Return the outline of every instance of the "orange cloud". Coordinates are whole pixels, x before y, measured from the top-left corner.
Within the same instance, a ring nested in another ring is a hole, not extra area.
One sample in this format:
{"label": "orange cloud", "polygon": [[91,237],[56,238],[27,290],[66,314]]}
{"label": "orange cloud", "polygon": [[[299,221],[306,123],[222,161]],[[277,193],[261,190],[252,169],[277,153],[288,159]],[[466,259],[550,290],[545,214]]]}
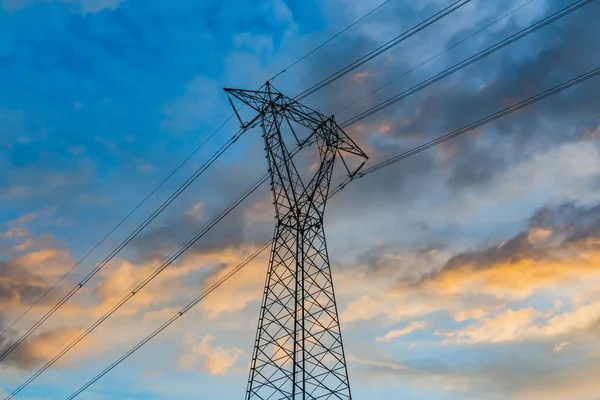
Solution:
{"label": "orange cloud", "polygon": [[[21,369],[32,368],[42,361],[46,361],[58,354],[63,349],[62,345],[68,341],[72,340],[84,331],[74,328],[52,328],[30,338],[20,346],[13,351],[6,359],[6,364],[15,366]],[[79,343],[77,350],[85,352],[91,342],[87,338]],[[58,367],[71,367],[72,365],[67,358],[63,358],[55,364]]]}
{"label": "orange cloud", "polygon": [[[242,254],[239,250],[232,248],[196,253],[185,254],[154,277],[150,283],[132,297],[120,310],[120,316],[130,316],[142,312],[166,302],[170,302],[177,299],[190,288],[185,280],[192,273],[204,270],[208,271],[216,265],[237,266],[243,259]],[[97,317],[105,313],[135,288],[161,268],[165,260],[155,260],[144,263],[136,264],[124,259],[119,259],[117,268],[108,267],[101,272],[102,280],[96,285],[95,294],[102,300],[90,311]],[[197,296],[197,289],[189,290]]]}
{"label": "orange cloud", "polygon": [[489,311],[482,307],[477,307],[473,308],[468,308],[460,309],[456,311],[451,313],[453,319],[457,322],[463,322],[471,319],[476,320],[480,319],[487,315]]}
{"label": "orange cloud", "polygon": [[199,342],[194,334],[187,333],[183,342],[186,348],[186,353],[179,358],[178,367],[181,369],[193,369],[198,368],[211,375],[225,375],[231,373],[236,363],[246,353],[242,350],[237,348],[227,348],[222,346],[212,347],[211,344],[216,338],[211,335],[206,335]]}
{"label": "orange cloud", "polygon": [[[55,242],[51,236],[47,235],[36,237],[31,236],[27,230],[19,228],[16,234],[13,228],[11,235],[4,235],[5,241],[0,242],[0,252],[9,255],[8,259],[0,261],[0,310],[5,310],[11,313],[18,313],[20,309],[26,307],[41,296],[64,272],[72,267],[73,263],[68,249],[57,247]],[[23,240],[15,245],[13,239],[17,237]]]}
{"label": "orange cloud", "polygon": [[28,236],[28,233],[24,230],[23,229],[14,227],[15,228],[11,228],[6,231],[1,233],[0,237],[10,238],[23,237]]}
{"label": "orange cloud", "polygon": [[381,337],[376,338],[376,342],[389,342],[396,338],[407,335],[426,328],[427,323],[423,321],[419,322],[413,322],[409,323],[406,327],[398,330],[393,330],[389,332],[385,335]]}
{"label": "orange cloud", "polygon": [[[207,314],[209,318],[213,319],[223,313],[229,313],[245,309],[250,302],[259,301],[262,296],[266,273],[269,260],[269,251],[265,251],[259,256],[241,270],[203,301],[199,305],[199,309]],[[231,253],[232,258],[226,263],[226,267],[221,269],[205,281],[205,288],[213,284],[227,274],[244,260],[246,256],[255,250],[255,248],[249,248],[241,252]]]}
{"label": "orange cloud", "polygon": [[600,251],[593,250],[587,251],[582,250],[578,253],[570,252],[559,258],[544,260],[538,260],[531,258],[525,258],[515,261],[502,261],[486,268],[478,268],[471,264],[465,264],[443,271],[432,278],[425,281],[422,285],[424,289],[433,292],[450,295],[473,294],[487,294],[502,298],[510,298],[523,299],[528,297],[538,290],[564,287],[570,284],[575,285],[585,282],[596,281],[600,280]]}
{"label": "orange cloud", "polygon": [[[563,337],[574,334],[584,332],[594,326],[600,319],[600,301],[588,305],[579,307],[571,311],[559,314],[549,313],[543,313],[530,307],[514,311],[509,310],[498,315],[482,319],[460,330],[443,332],[436,333],[445,337],[444,344],[457,344],[494,343],[511,342],[527,340],[543,340]],[[563,345],[554,351],[561,351]]]}
{"label": "orange cloud", "polygon": [[487,318],[458,331],[452,332],[438,333],[446,338],[445,343],[469,343],[471,344],[483,342],[495,343],[513,341],[521,337],[539,313],[535,310],[531,308],[514,311],[510,310],[493,318]]}
{"label": "orange cloud", "polygon": [[395,321],[422,316],[451,307],[456,307],[456,303],[449,303],[443,298],[430,299],[420,296],[413,296],[414,293],[406,293],[399,295],[388,291],[376,296],[374,295],[365,295],[350,303],[340,315],[340,319],[344,325],[346,325],[363,320],[369,320],[378,317],[383,316],[391,320]]}
{"label": "orange cloud", "polygon": [[[595,208],[579,209],[574,206],[564,206],[559,210],[541,210],[533,217],[530,228],[506,241],[483,250],[463,253],[451,258],[439,268],[430,268],[431,260],[421,257],[412,269],[427,274],[413,283],[403,278],[402,260],[378,253],[378,260],[386,260],[386,281],[375,280],[370,276],[369,292],[363,287],[361,296],[351,301],[340,315],[344,324],[381,317],[394,321],[417,318],[441,311],[447,312],[456,322],[477,321],[461,331],[451,332],[446,339],[456,342],[497,342],[561,336],[583,329],[599,317],[593,305],[600,294],[592,290],[600,286],[600,248],[599,244],[600,208],[596,217]],[[532,309],[519,309],[498,315],[497,310],[519,307],[521,302],[534,296],[546,296],[549,301],[570,300],[573,310],[571,314],[557,314],[561,303],[550,312],[543,312]],[[346,279],[341,275],[342,293],[346,284],[353,285],[351,278]],[[534,318],[540,319],[537,325],[532,322]]]}

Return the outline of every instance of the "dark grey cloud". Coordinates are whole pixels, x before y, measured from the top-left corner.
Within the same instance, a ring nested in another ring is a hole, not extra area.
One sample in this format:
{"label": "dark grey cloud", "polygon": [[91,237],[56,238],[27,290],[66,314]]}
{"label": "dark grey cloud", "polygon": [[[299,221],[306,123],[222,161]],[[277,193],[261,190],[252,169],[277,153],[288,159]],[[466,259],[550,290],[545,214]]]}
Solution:
{"label": "dark grey cloud", "polygon": [[[143,259],[156,258],[161,258],[180,246],[197,232],[207,225],[210,218],[215,215],[217,210],[209,208],[206,217],[198,220],[184,214],[167,220],[157,227],[147,230],[136,239],[134,245],[135,249]],[[253,242],[266,241],[270,236],[269,229],[256,229],[256,225],[251,232],[244,215],[245,208],[241,207],[226,217],[193,245],[187,252],[196,252],[200,253],[223,250],[228,247],[238,247]]]}
{"label": "dark grey cloud", "polygon": [[442,244],[438,243],[432,243],[425,246],[419,246],[409,243],[399,243],[395,242],[378,245],[369,249],[356,257],[356,263],[358,267],[365,270],[368,275],[377,276],[388,276],[407,283],[418,281],[426,274],[440,267],[440,261],[437,256],[446,247]]}
{"label": "dark grey cloud", "polygon": [[[18,304],[22,307],[26,307],[39,299],[47,290],[52,283],[44,281],[43,279],[24,270],[22,266],[12,259],[8,261],[0,261],[0,304]],[[25,369],[33,367],[46,356],[37,351],[36,343],[40,341],[47,341],[55,338],[58,331],[48,331],[38,335],[34,335],[18,347],[0,363],[0,370],[7,366]],[[9,318],[4,307],[0,311],[0,354],[4,354],[19,338],[20,333],[17,329],[21,324],[9,329],[16,316],[11,314]],[[56,300],[56,293],[52,293],[43,300],[41,304],[52,303]]]}
{"label": "dark grey cloud", "polygon": [[[151,225],[131,243],[140,258],[162,258],[167,253],[173,250],[211,223],[218,216],[255,181],[265,172],[261,168],[240,162],[228,162],[226,174],[222,170],[225,162],[211,170],[208,176],[188,193],[183,203],[173,204],[173,214],[157,223]],[[271,237],[275,219],[250,221],[247,216],[253,205],[262,201],[269,196],[268,185],[264,184],[228,214],[204,236],[187,251],[192,252],[204,252],[217,251],[230,247],[239,247],[250,242],[262,243]],[[260,143],[260,137],[247,138]],[[196,213],[190,212],[195,206],[199,207]],[[266,159],[264,168],[266,171]]]}
{"label": "dark grey cloud", "polygon": [[14,301],[19,301],[26,304],[33,302],[45,291],[44,282],[39,278],[25,271],[13,262],[0,260],[0,302],[7,303]]}
{"label": "dark grey cloud", "polygon": [[[566,250],[588,246],[588,240],[600,238],[600,204],[587,206],[569,202],[554,207],[546,206],[539,209],[531,216],[527,229],[517,233],[506,241],[481,250],[460,253],[450,258],[440,270],[432,272],[425,279],[433,277],[440,272],[460,268],[466,265],[480,269],[490,268],[499,263],[514,263],[524,259],[543,260],[549,260],[556,256],[552,251],[562,249]],[[532,229],[544,229],[548,235],[538,242],[535,238],[531,238]]]}
{"label": "dark grey cloud", "polygon": [[575,244],[584,242],[588,239],[592,239],[600,236],[600,205],[597,205],[588,207],[569,202],[554,208],[545,207],[540,209],[531,217],[530,224],[532,227],[549,228],[556,232],[564,232],[568,235],[564,242],[568,244]]}
{"label": "dark grey cloud", "polygon": [[[40,362],[45,361],[48,355],[48,345],[52,343],[60,343],[65,340],[68,335],[73,333],[74,331],[70,329],[56,328],[37,334],[33,335],[13,350],[0,364],[0,371],[4,368],[12,367],[22,370],[28,370],[39,365]],[[0,338],[0,354],[4,354],[20,337],[13,332],[9,331],[6,336]]]}

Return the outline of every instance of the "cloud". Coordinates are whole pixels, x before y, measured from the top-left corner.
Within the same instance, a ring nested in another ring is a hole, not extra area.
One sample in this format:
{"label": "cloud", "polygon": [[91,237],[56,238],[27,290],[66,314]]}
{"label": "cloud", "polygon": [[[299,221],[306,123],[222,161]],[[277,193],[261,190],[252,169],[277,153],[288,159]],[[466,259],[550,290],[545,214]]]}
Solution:
{"label": "cloud", "polygon": [[[440,151],[432,150],[385,169],[353,184],[357,189],[350,188],[341,213],[356,212],[368,205],[385,206],[388,213],[403,209],[417,209],[421,203],[436,203],[436,195],[444,199],[472,196],[473,207],[483,207],[475,202],[491,190],[509,188],[512,182],[505,175],[516,165],[530,160],[533,167],[535,155],[568,143],[580,142],[584,130],[596,130],[598,110],[591,100],[598,80],[580,87],[574,93],[566,93],[482,128],[478,132],[450,142],[448,146],[455,146],[451,156],[440,157]],[[369,145],[370,154],[396,155],[502,108],[513,99],[522,99],[555,85],[595,66],[597,60],[592,57],[577,58],[581,63],[566,65],[562,60],[576,52],[585,53],[590,28],[595,32],[597,27],[579,25],[588,18],[585,12],[577,12],[557,24],[546,27],[544,31],[470,67],[462,73],[441,82],[361,122],[365,126],[356,129]],[[339,119],[376,104],[442,70],[476,51],[513,33],[546,12],[548,4],[539,4],[527,6],[522,19],[521,11],[506,20],[506,24],[484,33],[393,85],[379,92],[344,113]],[[366,71],[375,74],[371,89],[411,68],[415,54],[432,54],[472,33],[474,25],[465,26],[457,21],[480,21],[482,25],[515,6],[515,2],[507,2],[484,9],[463,11],[473,19],[449,18],[448,22],[457,26],[443,28],[450,33],[446,40],[427,42],[423,36],[398,48],[394,53],[395,59],[391,65],[385,67],[382,61],[370,63]],[[324,108],[335,102],[342,104],[363,95],[361,86],[344,81],[310,99]],[[340,58],[346,57],[351,60],[370,47],[368,37],[347,38],[343,47],[331,51],[326,61],[334,65],[341,64]],[[538,169],[523,180],[526,185],[537,178],[548,179],[548,185],[540,190],[564,189],[576,198],[581,191],[571,187],[569,169],[557,168],[558,176],[567,186],[561,189],[558,181],[550,182],[551,172]],[[582,159],[561,158],[561,164],[568,160],[583,167],[588,158],[586,153]],[[392,127],[385,135],[378,134],[376,127],[384,123]],[[538,187],[522,186],[520,197],[530,193]],[[458,201],[455,208],[464,213],[472,209]],[[411,9],[406,20],[417,19],[426,14],[415,16]],[[387,18],[392,18],[393,14],[377,19],[384,26]],[[315,60],[315,74],[324,60]],[[532,53],[525,50],[533,46],[538,50]],[[479,82],[486,82],[483,89],[479,86]]]}
{"label": "cloud", "polygon": [[501,297],[526,298],[536,291],[553,288],[565,291],[571,285],[575,285],[600,278],[600,270],[597,266],[600,255],[596,241],[600,232],[600,206],[581,206],[571,203],[566,203],[555,208],[545,207],[538,210],[530,219],[528,230],[520,232],[509,239],[480,251],[465,252],[452,257],[443,268],[432,273],[420,283],[424,289],[447,294],[480,293]]}
{"label": "cloud", "polygon": [[381,385],[383,380],[401,386],[407,384],[425,389],[428,396],[446,396],[455,394],[464,399],[494,399],[507,398],[519,400],[543,399],[556,400],[570,399],[577,400],[586,400],[595,397],[600,387],[597,380],[600,371],[595,357],[578,359],[556,360],[557,355],[552,353],[542,357],[535,357],[512,351],[504,355],[503,361],[486,360],[469,363],[462,362],[457,364],[445,363],[437,359],[425,359],[411,360],[403,363],[396,360],[351,356],[348,360],[357,364],[361,372],[361,377],[376,385]]}
{"label": "cloud", "polygon": [[147,312],[144,315],[144,320],[167,320],[178,313],[182,309],[175,307],[166,307],[161,309]]}
{"label": "cloud", "polygon": [[413,322],[409,323],[406,327],[397,330],[393,330],[385,334],[384,336],[376,338],[376,342],[389,342],[396,338],[410,334],[417,331],[425,329],[427,325],[427,323],[423,321],[419,322]]}
{"label": "cloud", "polygon": [[476,320],[480,319],[487,315],[489,311],[482,307],[476,307],[474,308],[469,308],[461,309],[451,313],[453,319],[457,322],[462,322],[473,319]]}
{"label": "cloud", "polygon": [[[246,266],[203,301],[198,308],[207,315],[209,319],[214,319],[220,315],[243,310],[251,303],[259,301],[262,295],[269,258],[269,252],[265,250],[262,254]],[[231,252],[231,258],[219,268],[214,271],[204,282],[204,287],[209,287],[227,274],[244,260],[246,256],[257,248],[253,246],[249,246],[241,252]],[[258,312],[258,308],[252,311]]]}
{"label": "cloud", "polygon": [[[11,255],[7,260],[0,260],[0,332],[2,332],[35,302],[39,300],[48,290],[74,263],[69,250],[59,246],[59,242],[50,235],[37,236],[32,234],[26,225],[35,219],[32,215],[26,214],[7,224],[12,226],[8,232],[18,231],[19,235],[4,235],[4,240],[0,241],[0,252]],[[57,345],[73,338],[82,331],[79,327],[80,321],[75,321],[72,327],[70,322],[63,326],[61,321],[53,320],[43,326],[12,352],[1,366],[28,370],[58,352]],[[40,316],[39,311],[45,312],[48,306],[53,305],[62,295],[64,287],[59,286],[52,291],[21,321],[0,337],[0,354],[9,348],[20,336],[24,327],[29,327],[33,324],[32,320]],[[61,309],[61,314],[65,312],[82,311],[86,306],[77,302],[70,302]],[[68,362],[61,361],[60,366],[69,366]],[[87,348],[87,340],[82,343],[83,350]]]}
{"label": "cloud", "polygon": [[[207,287],[220,277],[239,264],[247,253],[255,249],[250,245],[245,245],[240,249],[229,247],[218,249],[185,253],[164,269],[165,259],[157,258],[139,262],[123,259],[113,260],[117,267],[106,268],[101,272],[102,280],[95,285],[94,294],[101,300],[89,312],[98,316],[106,312],[135,288],[152,277],[151,281],[130,300],[121,310],[120,316],[132,316],[143,312],[153,318],[166,312],[171,306],[162,309],[165,305],[181,303],[198,294],[198,286],[203,285]],[[201,308],[207,310],[208,314],[213,317],[230,309],[235,310],[244,308],[247,302],[256,297],[250,293],[255,281],[252,266],[257,264],[251,264],[242,272],[228,283],[229,289],[220,290],[202,303]],[[162,296],[156,296],[155,292],[160,292]]]}
{"label": "cloud", "polygon": [[245,355],[245,352],[237,348],[227,348],[222,346],[212,347],[211,344],[216,338],[211,335],[204,335],[199,342],[194,334],[187,333],[182,344],[185,346],[185,354],[180,357],[178,363],[179,369],[199,369],[211,375],[226,375],[231,373],[239,359]]}
{"label": "cloud", "polygon": [[554,346],[553,351],[555,353],[557,353],[564,349],[569,343],[570,342],[562,342]]}
{"label": "cloud", "polygon": [[347,357],[347,361],[358,364],[363,378],[369,380],[374,385],[380,385],[389,378],[397,384],[401,384],[407,381],[411,382],[411,385],[425,389],[435,391],[452,392],[464,394],[470,387],[469,377],[461,375],[459,372],[454,372],[449,368],[438,367],[430,368],[427,365],[423,367],[406,365],[393,360],[386,359],[384,360],[369,358],[358,357],[351,354]]}
{"label": "cloud", "polygon": [[444,343],[469,343],[471,344],[483,342],[496,343],[500,342],[513,341],[523,336],[528,327],[532,325],[534,318],[538,313],[531,308],[515,311],[509,310],[502,314],[495,317],[481,320],[475,324],[457,332],[447,332],[443,334],[447,339]]}
{"label": "cloud", "polygon": [[[77,336],[83,331],[75,328],[53,328],[32,336],[25,342],[18,347],[5,359],[0,367],[16,367],[23,370],[32,368],[38,365],[41,361],[46,361],[57,354],[59,350],[57,343],[61,344],[74,339]],[[10,347],[12,343],[4,338],[0,338],[0,354],[2,354]],[[56,364],[60,367],[68,367],[72,364],[66,359],[62,359]],[[89,339],[85,339],[79,346],[78,350],[84,350],[89,344]]]}
{"label": "cloud", "polygon": [[[600,301],[591,304],[577,307],[572,311],[549,316],[531,307],[514,311],[510,310],[500,314],[482,319],[457,331],[436,332],[445,337],[444,344],[502,343],[530,340],[544,340],[564,338],[574,334],[583,333],[595,327],[600,319]],[[556,352],[565,346],[560,346]]]}
{"label": "cloud", "polygon": [[[214,222],[235,195],[236,199],[247,187],[248,181],[255,181],[262,170],[251,167],[244,167],[243,163],[229,163],[228,168],[233,173],[223,176],[210,175],[204,185],[212,187],[211,191],[202,192],[200,198],[184,199],[185,203],[179,205],[184,211],[175,213],[148,227],[131,243],[140,258],[147,261],[156,258],[162,258]],[[264,242],[271,237],[274,221],[274,211],[270,202],[271,216],[267,218],[267,204],[259,204],[271,194],[262,188],[243,202],[198,239],[185,253],[189,254],[218,252],[229,248],[243,249],[247,244]]]}
{"label": "cloud", "polygon": [[[487,347],[518,346],[521,341],[571,342],[551,359],[560,359],[578,349],[569,336],[594,318],[586,287],[596,285],[594,222],[561,231],[560,223],[524,225],[521,217],[552,198],[592,198],[597,158],[592,140],[598,125],[594,80],[586,84],[450,143],[354,183],[332,203],[327,215],[327,230],[338,297],[349,338],[364,335],[360,321],[386,324],[384,332],[398,334],[417,320],[448,332],[461,332],[466,342],[482,337],[472,358],[484,359]],[[2,119],[9,155],[0,159],[0,192],[11,209],[34,208],[54,202],[62,216],[78,223],[59,232],[78,253],[90,233],[81,231],[81,222],[99,232],[134,200],[130,194],[153,190],[154,172],[140,175],[138,168],[150,163],[158,173],[181,157],[221,110],[229,114],[230,109],[211,96],[215,85],[249,87],[267,78],[274,60],[284,65],[372,7],[368,2],[345,1],[297,3],[268,1],[249,6],[238,2],[181,2],[174,8],[152,1],[123,3],[118,11],[82,16],[63,11],[77,11],[74,2],[65,6],[36,6],[9,14],[0,45],[0,56],[10,55],[0,68],[7,81],[2,100],[15,108],[14,116]],[[368,149],[372,162],[403,151],[583,71],[595,63],[592,39],[598,35],[593,9],[587,8],[544,29],[538,34],[402,102],[352,128],[352,136]],[[272,211],[265,191],[258,201],[231,216],[161,276],[146,294],[140,293],[123,314],[139,325],[144,316],[150,324],[179,308],[179,304],[227,272],[272,232]],[[88,308],[71,319],[115,301],[156,265],[156,260],[180,243],[222,203],[238,193],[237,180],[243,184],[266,170],[266,164],[250,161],[264,155],[256,136],[218,167],[217,178],[202,179],[203,190],[192,191],[194,199],[178,209],[190,210],[186,216],[167,218],[131,247],[137,257],[115,260],[113,276],[103,275],[86,301]],[[366,78],[357,86],[349,76],[306,101],[328,115],[478,28],[516,5],[516,1],[483,3],[443,21],[358,71]],[[301,64],[277,79],[277,86],[292,94],[366,52],[444,6],[438,1],[392,3],[313,58],[311,65]],[[491,366],[484,372],[495,377],[494,368],[517,370],[513,375],[500,376],[504,386],[498,389],[476,373],[455,367],[378,360],[380,370],[410,371],[404,383],[460,390],[471,389],[479,400],[500,392],[499,398],[517,398],[521,363]],[[264,258],[249,266],[203,302],[197,309],[218,328],[220,323],[235,324],[237,329],[256,314],[268,261]],[[341,121],[444,68],[480,47],[504,37],[540,15],[552,3],[536,1],[514,17],[359,104],[338,117]],[[13,229],[10,261],[32,251],[29,263],[61,256],[41,253],[34,241]],[[99,199],[98,192],[111,194],[106,204],[90,212],[89,203],[72,208],[73,198]],[[508,311],[525,314],[532,307],[533,321],[518,323],[516,315],[505,317],[507,331],[492,322]],[[544,305],[559,296],[566,305],[550,315]],[[541,388],[553,376],[546,371],[534,382]],[[206,366],[202,355],[194,367],[214,372],[224,370]],[[203,354],[215,353],[216,345],[207,338]],[[418,334],[442,341],[444,337],[428,331]],[[581,378],[565,372],[562,376],[585,385]],[[236,349],[218,335],[225,350]],[[573,293],[580,291],[584,300],[576,304]],[[123,317],[115,325],[131,328]],[[567,399],[574,393],[555,391]],[[74,160],[89,159],[86,167]],[[392,382],[396,375],[381,373]]]}
{"label": "cloud", "polygon": [[345,325],[376,318],[383,317],[391,321],[400,321],[406,319],[424,316],[440,310],[458,307],[455,303],[451,303],[440,297],[439,299],[429,300],[424,296],[397,295],[389,292],[378,296],[374,295],[364,295],[349,303],[340,316],[340,320]]}
{"label": "cloud", "polygon": [[18,253],[7,260],[0,260],[0,301],[0,311],[6,312],[20,309],[35,301],[71,266],[73,262],[67,249],[54,247],[50,247],[44,238],[26,237],[22,242],[11,247],[12,251]]}
{"label": "cloud", "polygon": [[[346,324],[383,317],[390,322],[431,315],[441,311],[449,314],[455,322],[476,321],[448,338],[461,342],[501,342],[563,335],[592,324],[596,316],[593,289],[600,281],[598,237],[600,224],[600,205],[583,206],[572,203],[539,208],[529,219],[528,227],[506,240],[480,250],[462,252],[448,258],[448,249],[444,250],[447,260],[433,263],[429,252],[416,253],[420,257],[410,258],[408,273],[402,268],[407,258],[390,257],[391,250],[379,246],[376,258],[360,256],[363,277],[371,282],[369,286],[348,291],[347,286],[352,286],[361,270],[354,270],[354,279],[341,275],[341,294],[355,296],[341,314],[341,320]],[[520,308],[521,303],[537,295],[546,301],[567,300],[573,303],[574,310],[550,316],[533,308]],[[576,298],[586,291],[590,292],[577,302]],[[380,274],[372,274],[379,268],[384,268]]]}

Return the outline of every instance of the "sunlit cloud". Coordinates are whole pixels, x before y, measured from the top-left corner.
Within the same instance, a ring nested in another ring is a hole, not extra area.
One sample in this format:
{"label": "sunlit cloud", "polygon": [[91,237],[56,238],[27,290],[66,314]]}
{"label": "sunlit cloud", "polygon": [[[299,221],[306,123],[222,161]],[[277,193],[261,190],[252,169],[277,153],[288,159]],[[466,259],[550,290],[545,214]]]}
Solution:
{"label": "sunlit cloud", "polygon": [[389,342],[396,338],[410,334],[417,331],[425,329],[427,327],[427,323],[423,321],[418,322],[411,322],[405,327],[401,329],[393,330],[387,333],[383,336],[376,338],[376,342]]}
{"label": "sunlit cloud", "polygon": [[229,348],[221,346],[212,346],[211,344],[216,338],[211,335],[207,335],[198,340],[194,334],[188,333],[185,337],[183,343],[185,353],[179,358],[178,365],[179,369],[199,369],[211,375],[225,375],[231,373],[234,367],[240,358],[245,355],[245,352],[237,348]]}

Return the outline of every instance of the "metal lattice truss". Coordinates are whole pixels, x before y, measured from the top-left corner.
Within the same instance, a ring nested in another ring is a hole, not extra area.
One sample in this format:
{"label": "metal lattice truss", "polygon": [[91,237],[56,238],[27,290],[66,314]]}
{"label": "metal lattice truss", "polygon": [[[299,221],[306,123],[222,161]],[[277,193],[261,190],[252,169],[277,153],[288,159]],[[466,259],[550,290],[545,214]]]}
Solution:
{"label": "metal lattice truss", "polygon": [[[279,400],[288,399],[351,399],[351,395],[335,297],[323,226],[323,217],[336,156],[343,158],[343,152],[360,157],[363,162],[354,172],[344,163],[349,174],[357,173],[367,157],[335,122],[333,117],[327,117],[283,95],[267,83],[265,91],[225,89],[227,93],[258,112],[258,116],[241,127],[246,128],[259,122],[262,128],[266,149],[277,221],[261,309],[246,398]],[[289,128],[300,146],[316,142],[320,162],[309,179],[302,179],[283,140],[282,127]],[[308,129],[310,135],[301,141],[297,136],[293,123]]]}

